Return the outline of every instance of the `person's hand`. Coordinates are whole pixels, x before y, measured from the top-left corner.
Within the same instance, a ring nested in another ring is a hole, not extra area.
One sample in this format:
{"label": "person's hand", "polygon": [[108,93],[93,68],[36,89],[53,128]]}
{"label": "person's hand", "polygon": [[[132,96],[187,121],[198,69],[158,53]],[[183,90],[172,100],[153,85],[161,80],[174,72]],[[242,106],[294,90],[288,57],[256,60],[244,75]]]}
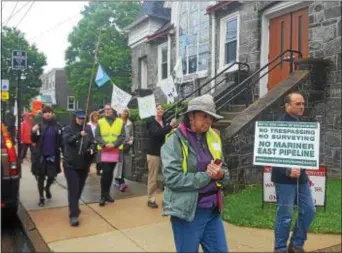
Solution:
{"label": "person's hand", "polygon": [[170,124],[172,128],[178,127],[177,126],[177,122],[175,118],[171,120]]}
{"label": "person's hand", "polygon": [[289,177],[296,178],[298,178],[300,175],[300,168],[291,168],[291,171]]}
{"label": "person's hand", "polygon": [[222,165],[217,165],[212,162],[212,163],[209,164],[208,163],[206,173],[207,171],[208,176],[215,180],[223,179],[224,173],[222,169]]}
{"label": "person's hand", "polygon": [[131,140],[127,142],[128,145],[132,145],[133,143],[133,141]]}
{"label": "person's hand", "polygon": [[108,148],[114,148],[114,145],[112,144],[106,144],[105,147]]}
{"label": "person's hand", "polygon": [[38,130],[39,130],[39,125],[37,124],[33,126],[32,131],[35,132]]}
{"label": "person's hand", "polygon": [[80,133],[82,137],[87,135],[86,131],[82,130]]}

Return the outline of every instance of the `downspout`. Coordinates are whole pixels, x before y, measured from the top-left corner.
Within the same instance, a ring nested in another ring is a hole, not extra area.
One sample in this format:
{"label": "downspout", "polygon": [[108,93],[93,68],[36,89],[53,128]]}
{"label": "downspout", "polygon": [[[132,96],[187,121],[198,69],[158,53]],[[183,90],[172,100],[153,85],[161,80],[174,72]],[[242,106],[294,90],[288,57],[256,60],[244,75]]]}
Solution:
{"label": "downspout", "polygon": [[[212,27],[211,27],[212,29],[211,33],[212,33],[211,37],[212,41],[211,54],[211,76],[212,78],[215,77],[216,73],[216,36],[215,29],[216,31],[216,23],[215,12],[213,12],[212,14],[211,12]],[[215,78],[211,83],[211,87],[214,87],[215,85]],[[212,93],[216,90],[212,88],[211,93]]]}

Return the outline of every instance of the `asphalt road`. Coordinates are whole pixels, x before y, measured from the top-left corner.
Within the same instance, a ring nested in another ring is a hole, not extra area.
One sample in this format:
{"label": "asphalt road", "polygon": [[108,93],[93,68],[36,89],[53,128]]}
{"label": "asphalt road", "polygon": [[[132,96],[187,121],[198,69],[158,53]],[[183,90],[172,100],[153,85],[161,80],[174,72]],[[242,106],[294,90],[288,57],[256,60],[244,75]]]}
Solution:
{"label": "asphalt road", "polygon": [[1,252],[34,252],[30,243],[23,230],[23,229],[22,225],[17,217],[12,221],[1,221]]}

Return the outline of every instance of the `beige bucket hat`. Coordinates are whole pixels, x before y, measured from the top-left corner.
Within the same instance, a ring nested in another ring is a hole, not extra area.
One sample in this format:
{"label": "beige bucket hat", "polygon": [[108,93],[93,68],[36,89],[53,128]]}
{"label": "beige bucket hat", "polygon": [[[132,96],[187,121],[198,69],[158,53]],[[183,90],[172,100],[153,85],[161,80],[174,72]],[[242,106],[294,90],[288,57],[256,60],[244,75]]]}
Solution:
{"label": "beige bucket hat", "polygon": [[216,106],[214,100],[212,96],[208,94],[206,94],[199,97],[197,97],[189,101],[187,110],[184,114],[194,111],[201,111],[206,113],[212,116],[216,120],[224,119],[223,118],[223,117],[217,114],[216,111]]}

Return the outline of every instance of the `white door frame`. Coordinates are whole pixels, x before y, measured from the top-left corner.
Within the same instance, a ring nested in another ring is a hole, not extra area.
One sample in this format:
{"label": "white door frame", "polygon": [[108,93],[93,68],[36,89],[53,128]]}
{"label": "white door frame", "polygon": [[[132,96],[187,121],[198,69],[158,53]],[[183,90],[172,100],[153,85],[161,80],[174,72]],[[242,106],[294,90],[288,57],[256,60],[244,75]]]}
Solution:
{"label": "white door frame", "polygon": [[[261,44],[260,63],[260,67],[264,66],[268,62],[269,48],[269,27],[271,19],[285,14],[291,12],[304,8],[310,5],[313,1],[286,1],[288,2],[283,2],[276,5],[264,11],[262,15],[261,26]],[[268,83],[268,73],[259,81],[259,98],[263,97],[268,91],[267,85]],[[261,76],[269,70],[266,68],[258,75]]]}

